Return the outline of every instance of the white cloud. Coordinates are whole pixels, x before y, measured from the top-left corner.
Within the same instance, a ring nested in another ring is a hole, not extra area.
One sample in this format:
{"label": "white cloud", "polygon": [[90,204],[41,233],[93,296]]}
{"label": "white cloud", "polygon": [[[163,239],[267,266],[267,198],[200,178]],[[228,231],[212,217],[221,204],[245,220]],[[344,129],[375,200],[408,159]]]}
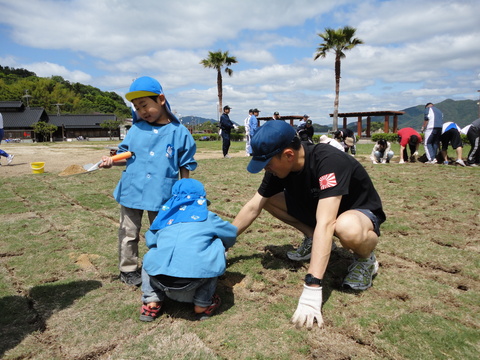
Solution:
{"label": "white cloud", "polygon": [[462,96],[476,99],[480,83],[480,47],[477,40],[480,36],[480,2],[471,0],[455,1],[446,0],[334,1],[288,0],[244,1],[202,0],[138,0],[134,2],[125,0],[40,0],[24,1],[0,0],[0,65],[22,67],[43,76],[59,75],[70,81],[77,81],[124,94],[135,77],[149,75],[160,80],[173,107],[185,115],[212,116],[217,99],[215,70],[203,68],[199,63],[211,51],[228,50],[240,63],[232,65],[233,77],[224,76],[224,102],[233,106],[232,116],[243,115],[249,108],[257,106],[268,114],[274,111],[296,114],[308,113],[314,120],[329,121],[328,115],[333,109],[334,85],[334,57],[329,54],[326,59],[312,60],[321,39],[316,35],[327,27],[337,28],[348,24],[357,28],[357,34],[365,43],[348,52],[343,60],[340,89],[340,110],[344,112],[386,108],[396,110],[415,105],[426,97],[435,97],[432,101]]}

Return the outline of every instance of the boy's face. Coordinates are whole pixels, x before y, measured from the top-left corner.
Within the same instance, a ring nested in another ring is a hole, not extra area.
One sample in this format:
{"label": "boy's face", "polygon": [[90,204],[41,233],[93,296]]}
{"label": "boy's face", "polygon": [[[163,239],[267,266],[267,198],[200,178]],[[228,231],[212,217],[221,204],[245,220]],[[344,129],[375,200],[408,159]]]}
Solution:
{"label": "boy's face", "polygon": [[156,101],[149,97],[144,97],[132,100],[134,107],[138,113],[141,118],[151,124],[168,124],[169,120],[167,113],[164,106],[165,104],[165,98],[163,94],[158,96]]}

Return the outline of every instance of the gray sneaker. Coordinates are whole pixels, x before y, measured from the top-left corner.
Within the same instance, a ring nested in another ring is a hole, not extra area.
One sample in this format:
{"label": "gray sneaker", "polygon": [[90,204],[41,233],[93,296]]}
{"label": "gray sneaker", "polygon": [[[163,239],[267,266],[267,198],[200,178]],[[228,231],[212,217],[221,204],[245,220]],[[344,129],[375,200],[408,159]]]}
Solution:
{"label": "gray sneaker", "polygon": [[[297,261],[301,261],[308,260],[311,258],[311,254],[313,239],[311,238],[305,237],[302,243],[299,248],[295,251],[293,251],[287,252],[287,256],[290,260]],[[332,243],[332,251],[336,250],[337,246],[333,240]]]}
{"label": "gray sneaker", "polygon": [[360,259],[358,258],[348,267],[349,273],[344,280],[343,287],[352,289],[353,290],[365,290],[372,286],[372,280],[373,276],[377,273],[379,265],[373,252],[368,259]]}
{"label": "gray sneaker", "polygon": [[297,261],[309,260],[311,256],[311,254],[313,239],[309,237],[305,237],[302,243],[299,248],[295,251],[293,251],[287,252],[287,256],[290,260]]}
{"label": "gray sneaker", "polygon": [[458,159],[457,158],[456,163],[464,167],[466,166],[466,165],[462,159]]}
{"label": "gray sneaker", "polygon": [[128,285],[133,286],[140,286],[142,282],[142,279],[140,274],[137,270],[132,272],[120,272],[120,276],[119,277],[121,281]]}

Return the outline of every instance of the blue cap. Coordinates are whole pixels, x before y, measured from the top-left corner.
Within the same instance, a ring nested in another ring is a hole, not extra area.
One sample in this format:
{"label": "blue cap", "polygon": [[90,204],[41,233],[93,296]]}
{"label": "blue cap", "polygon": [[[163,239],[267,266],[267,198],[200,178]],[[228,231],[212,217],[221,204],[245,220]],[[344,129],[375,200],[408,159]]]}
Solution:
{"label": "blue cap", "polygon": [[[138,78],[131,84],[129,91],[124,97],[130,102],[136,99],[143,97],[157,96],[164,93],[161,85],[158,81],[153,78],[146,76]],[[165,103],[170,119],[179,122],[175,115],[171,111],[170,106],[168,102],[165,97]],[[136,112],[137,111],[132,110],[133,119],[135,123],[139,118],[140,118]]]}
{"label": "blue cap", "polygon": [[296,133],[292,126],[285,122],[281,121],[268,121],[258,129],[254,136],[252,137],[251,142],[252,154],[253,156],[246,169],[251,173],[258,173],[266,166],[273,156],[279,153],[288,146],[289,146],[296,135]]}

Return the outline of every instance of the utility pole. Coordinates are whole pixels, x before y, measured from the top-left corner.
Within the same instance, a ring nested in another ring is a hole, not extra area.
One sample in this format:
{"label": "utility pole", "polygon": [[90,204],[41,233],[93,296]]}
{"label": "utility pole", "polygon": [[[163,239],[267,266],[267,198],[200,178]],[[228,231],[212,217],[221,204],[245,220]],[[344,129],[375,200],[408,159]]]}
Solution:
{"label": "utility pole", "polygon": [[57,116],[60,116],[60,106],[65,105],[63,104],[58,103],[54,104],[51,104],[57,107]]}
{"label": "utility pole", "polygon": [[26,99],[27,104],[27,108],[29,108],[29,100],[32,96],[28,94],[28,89],[25,89],[25,95],[23,96],[22,97]]}

